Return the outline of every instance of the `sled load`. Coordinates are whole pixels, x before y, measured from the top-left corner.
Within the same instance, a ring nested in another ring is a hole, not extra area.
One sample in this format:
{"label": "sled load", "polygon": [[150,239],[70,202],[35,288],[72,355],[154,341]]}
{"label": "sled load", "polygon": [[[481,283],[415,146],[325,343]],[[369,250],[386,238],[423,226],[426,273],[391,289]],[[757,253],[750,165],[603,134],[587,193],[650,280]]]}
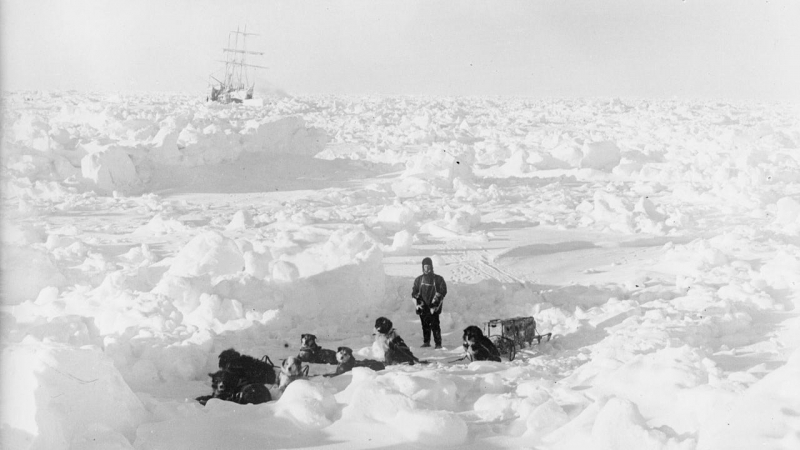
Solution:
{"label": "sled load", "polygon": [[518,348],[522,348],[527,343],[530,347],[535,339],[537,345],[543,341],[548,342],[551,338],[553,333],[538,334],[536,326],[536,320],[532,317],[517,317],[509,319],[494,319],[484,323],[484,333],[495,345],[502,356],[506,356],[510,362],[514,359]]}

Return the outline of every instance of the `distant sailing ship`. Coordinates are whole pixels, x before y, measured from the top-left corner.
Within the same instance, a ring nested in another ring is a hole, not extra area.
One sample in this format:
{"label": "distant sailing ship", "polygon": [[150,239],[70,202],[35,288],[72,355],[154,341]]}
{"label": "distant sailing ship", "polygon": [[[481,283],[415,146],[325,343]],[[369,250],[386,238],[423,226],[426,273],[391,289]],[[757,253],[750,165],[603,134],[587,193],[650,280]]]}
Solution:
{"label": "distant sailing ship", "polygon": [[248,51],[246,41],[248,36],[255,36],[256,34],[246,32],[246,25],[244,31],[236,30],[229,33],[227,47],[222,49],[226,56],[225,61],[219,61],[225,63],[225,72],[222,80],[210,75],[215,82],[211,83],[210,100],[225,103],[235,102],[240,103],[247,99],[252,99],[255,81],[250,79],[248,68],[265,69],[266,67],[247,63],[247,55],[264,56],[263,52]]}

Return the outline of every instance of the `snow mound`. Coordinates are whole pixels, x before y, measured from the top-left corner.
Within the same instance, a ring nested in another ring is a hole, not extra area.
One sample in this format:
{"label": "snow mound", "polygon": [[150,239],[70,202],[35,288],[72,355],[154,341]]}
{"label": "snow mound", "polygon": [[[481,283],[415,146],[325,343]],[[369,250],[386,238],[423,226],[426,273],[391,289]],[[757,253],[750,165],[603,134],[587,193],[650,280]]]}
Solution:
{"label": "snow mound", "polygon": [[322,385],[303,380],[296,380],[289,385],[275,405],[275,416],[288,418],[301,428],[308,429],[317,429],[325,427],[332,423],[333,416],[337,409],[336,401],[332,393]]}
{"label": "snow mound", "polygon": [[3,269],[2,278],[2,297],[5,304],[18,304],[27,300],[35,299],[41,290],[48,287],[58,288],[67,285],[67,280],[49,254],[37,248],[29,247],[6,246],[0,257]]}
{"label": "snow mound", "polygon": [[204,275],[215,277],[241,272],[244,268],[244,259],[240,250],[234,241],[217,232],[209,231],[197,235],[178,252],[168,272],[172,275],[183,277],[194,277]]}
{"label": "snow mound", "polygon": [[78,349],[56,344],[45,344],[32,339],[28,339],[21,343],[7,347],[3,352],[3,434],[4,448],[56,449],[70,449],[73,441],[82,439],[87,433],[95,433],[99,427],[114,431],[131,441],[136,429],[148,416],[143,405],[108,358],[95,348]]}
{"label": "snow mound", "polygon": [[800,417],[797,413],[797,407],[800,403],[800,392],[795,385],[800,376],[800,351],[794,351],[785,365],[766,376],[753,385],[727,409],[716,416],[700,436],[697,448],[703,450],[722,448],[738,449],[759,448],[794,448],[800,441]]}
{"label": "snow mound", "polygon": [[243,147],[246,151],[309,156],[314,156],[324,148],[328,141],[328,137],[321,129],[307,128],[302,117],[294,116],[277,119],[268,119],[260,122],[253,128],[246,128],[243,132]]}
{"label": "snow mound", "polygon": [[609,172],[620,163],[621,157],[620,150],[614,142],[607,141],[584,143],[582,150],[583,155],[578,167],[582,168],[588,168]]}
{"label": "snow mound", "polygon": [[398,373],[388,373],[384,375],[378,375],[367,369],[354,369],[352,382],[346,389],[337,395],[337,399],[347,404],[342,411],[344,419],[357,421],[368,419],[389,427],[402,436],[409,442],[437,447],[442,446],[457,446],[463,444],[467,437],[467,426],[463,420],[449,410],[454,407],[456,389],[453,383],[435,376],[421,374],[413,375]]}
{"label": "snow mound", "polygon": [[395,231],[403,230],[413,219],[414,221],[415,214],[414,210],[407,206],[400,204],[395,204],[391,205],[387,205],[380,210],[376,218],[376,222],[388,230]]}
{"label": "snow mound", "polygon": [[677,449],[688,448],[688,444],[695,444],[691,441],[684,443],[669,438],[661,431],[652,429],[648,426],[645,420],[639,413],[634,402],[613,398],[606,402],[596,417],[591,433],[594,448],[605,450],[610,450],[626,448],[632,448],[653,450],[668,449]]}
{"label": "snow mound", "polygon": [[97,190],[103,193],[110,193],[116,191],[124,193],[131,193],[140,188],[142,183],[137,174],[136,167],[124,149],[114,147],[110,147],[87,155],[81,160],[81,171],[84,178],[89,180],[93,183]]}

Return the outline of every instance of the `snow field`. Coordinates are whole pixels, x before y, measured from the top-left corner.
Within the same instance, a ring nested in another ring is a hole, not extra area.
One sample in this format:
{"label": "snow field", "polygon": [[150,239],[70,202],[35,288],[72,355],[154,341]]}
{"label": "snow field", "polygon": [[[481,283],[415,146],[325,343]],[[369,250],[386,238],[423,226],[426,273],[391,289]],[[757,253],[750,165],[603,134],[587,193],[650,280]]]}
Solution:
{"label": "snow field", "polygon": [[[178,97],[98,97],[41,93],[32,97],[12,96],[5,102],[3,148],[3,365],[3,440],[7,448],[220,448],[235,440],[237,448],[427,446],[478,447],[501,438],[508,448],[794,448],[797,443],[797,332],[793,313],[800,299],[798,120],[789,110],[752,105],[667,102],[303,98],[278,100],[264,107],[221,108]],[[208,377],[219,352],[229,347],[277,361],[295,353],[300,333],[313,332],[326,349],[348,344],[359,358],[380,358],[370,337],[375,317],[389,316],[414,351],[433,363],[295,382],[273,403],[242,405],[212,400],[204,408],[191,399],[208,392]],[[556,338],[507,363],[458,363],[461,329],[493,318],[529,315]],[[442,318],[446,352],[426,354],[418,350],[419,327],[408,296],[422,257],[431,255],[450,288]]]}

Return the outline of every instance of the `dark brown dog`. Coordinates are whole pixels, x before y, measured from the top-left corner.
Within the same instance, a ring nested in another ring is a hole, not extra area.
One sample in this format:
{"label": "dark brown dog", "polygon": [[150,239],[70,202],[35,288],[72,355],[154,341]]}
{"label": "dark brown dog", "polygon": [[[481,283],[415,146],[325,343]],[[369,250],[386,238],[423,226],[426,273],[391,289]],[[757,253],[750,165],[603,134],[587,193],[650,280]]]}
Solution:
{"label": "dark brown dog", "polygon": [[265,355],[262,359],[257,359],[248,355],[244,355],[231,348],[220,353],[219,358],[219,369],[226,370],[235,373],[241,378],[246,380],[250,383],[265,384],[275,384],[277,378],[275,368],[268,356]]}
{"label": "dark brown dog", "polygon": [[245,379],[241,378],[237,373],[222,369],[214,373],[208,373],[212,381],[212,394],[208,396],[202,396],[195,399],[199,402],[204,405],[212,398],[244,404],[260,404],[271,400],[271,394],[264,384],[256,383],[250,383]]}
{"label": "dark brown dog", "polygon": [[486,360],[500,362],[501,360],[499,351],[492,341],[487,337],[483,333],[479,327],[472,325],[464,329],[463,340],[463,345],[469,356],[471,361],[482,361]]}
{"label": "dark brown dog", "polygon": [[220,389],[220,386],[225,387],[223,380],[223,372],[221,369],[220,371],[213,373],[208,374],[211,379],[212,393],[211,395],[197,397],[196,400],[204,406],[210,398],[219,398],[223,400],[228,400],[228,395]]}
{"label": "dark brown dog", "polygon": [[325,364],[338,364],[337,357],[337,352],[329,349],[325,349],[319,346],[316,342],[316,336],[312,334],[301,334],[301,347],[298,355],[297,356],[300,361],[308,363]]}

